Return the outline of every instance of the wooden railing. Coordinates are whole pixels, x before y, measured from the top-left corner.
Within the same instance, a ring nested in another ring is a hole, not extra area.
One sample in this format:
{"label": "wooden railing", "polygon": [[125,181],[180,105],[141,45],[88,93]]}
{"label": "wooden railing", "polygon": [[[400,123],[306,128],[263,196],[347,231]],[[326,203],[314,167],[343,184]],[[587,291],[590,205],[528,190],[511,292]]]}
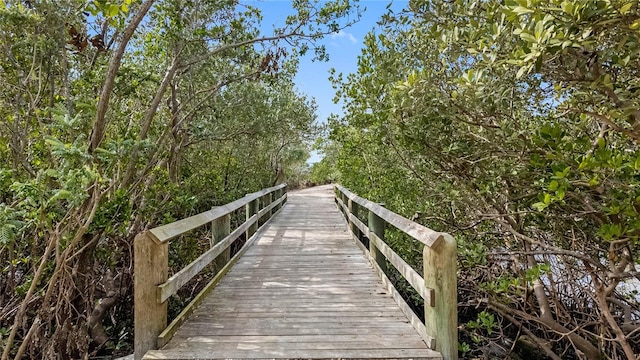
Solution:
{"label": "wooden railing", "polygon": [[[135,359],[141,359],[148,350],[160,348],[166,344],[178,328],[233,265],[244,253],[254,239],[260,223],[267,220],[283,207],[287,199],[286,184],[284,184],[247,195],[240,199],[197,215],[149,230],[138,234],[134,241],[134,269],[135,273],[134,292],[134,345]],[[210,223],[212,228],[211,248],[184,268],[168,278],[168,248],[171,239]],[[167,300],[191,279],[214,260],[220,269],[216,275],[180,314],[167,327]],[[230,225],[231,213],[245,207],[246,221],[231,232]],[[230,245],[244,233],[246,237],[246,243],[234,257],[230,260]]]}
{"label": "wooden railing", "polygon": [[[347,220],[350,233],[356,242],[370,258],[372,265],[377,271],[383,282],[411,323],[431,349],[441,352],[445,360],[457,359],[457,286],[456,263],[456,241],[448,234],[434,231],[390,211],[381,206],[354,194],[340,185],[335,185],[335,201]],[[389,225],[393,226],[424,245],[423,256],[423,277],[418,273],[385,243],[385,228]],[[398,292],[383,270],[387,267],[387,261],[395,267],[401,275],[417,292],[424,300],[424,324],[415,314]],[[357,218],[358,208],[368,210],[367,225]],[[369,239],[368,248],[359,240],[362,235]]]}

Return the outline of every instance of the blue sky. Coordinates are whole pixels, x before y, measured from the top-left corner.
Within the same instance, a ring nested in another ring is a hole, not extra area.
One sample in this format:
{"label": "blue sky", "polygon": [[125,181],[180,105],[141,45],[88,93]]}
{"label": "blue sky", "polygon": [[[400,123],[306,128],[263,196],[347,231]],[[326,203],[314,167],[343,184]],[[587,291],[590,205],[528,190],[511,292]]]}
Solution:
{"label": "blue sky", "polygon": [[[318,105],[318,120],[323,123],[332,113],[340,115],[342,111],[341,104],[333,104],[334,91],[328,78],[330,69],[334,68],[336,72],[346,74],[355,72],[357,68],[357,58],[361,51],[365,34],[371,31],[375,31],[376,23],[382,15],[387,12],[386,6],[392,1],[391,10],[398,12],[407,6],[408,1],[375,0],[361,0],[359,3],[362,10],[362,17],[360,21],[352,26],[325,38],[319,42],[325,45],[330,58],[329,62],[312,62],[312,53],[300,59],[300,67],[295,80],[298,89],[309,96],[315,98]],[[281,25],[289,14],[294,12],[290,1],[278,0],[264,0],[260,1],[246,1],[245,3],[260,8],[264,17],[262,25],[266,32],[270,32],[274,25]],[[312,163],[319,160],[318,154],[313,154],[308,162]]]}

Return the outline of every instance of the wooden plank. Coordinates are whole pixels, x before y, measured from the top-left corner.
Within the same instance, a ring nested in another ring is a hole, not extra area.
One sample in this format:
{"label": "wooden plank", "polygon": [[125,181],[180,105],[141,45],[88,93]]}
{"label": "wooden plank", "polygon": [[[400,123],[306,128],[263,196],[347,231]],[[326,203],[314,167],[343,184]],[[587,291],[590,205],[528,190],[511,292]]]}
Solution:
{"label": "wooden plank", "polygon": [[[347,282],[331,284],[326,284],[322,282],[317,282],[312,285],[302,283],[292,284],[288,284],[276,281],[257,284],[248,284],[240,289],[236,287],[231,287],[222,285],[218,288],[222,293],[235,291],[238,294],[254,292],[252,293],[272,294],[292,292],[313,292],[337,290],[342,290],[349,294],[358,295],[371,292],[369,290],[375,290],[384,291],[379,282],[370,281],[368,278],[368,282],[361,285],[354,285]],[[354,282],[359,281],[355,277]]]}
{"label": "wooden plank", "polygon": [[[280,313],[276,315],[267,313],[262,313],[242,312],[222,314],[215,314],[215,319],[225,319],[230,322],[241,321],[245,321],[248,319],[280,319],[291,318],[295,319],[300,318],[307,318],[311,317],[331,319],[337,316],[335,312],[329,311],[293,311],[286,313]],[[392,311],[372,311],[350,312],[342,312],[339,316],[350,317],[374,318],[378,321],[383,321],[386,317],[395,319],[406,315],[401,311],[396,309]],[[205,315],[196,315],[200,317]]]}
{"label": "wooden plank", "polygon": [[410,358],[416,360],[420,360],[443,359],[438,353],[421,349],[382,349],[366,350],[362,349],[316,350],[295,349],[262,351],[256,350],[238,350],[226,352],[217,356],[215,349],[207,348],[202,349],[194,348],[189,349],[177,350],[151,351],[145,355],[144,360],[171,359],[171,360],[180,359],[225,359],[229,358],[244,359],[268,359],[281,358],[304,359],[346,359],[350,358],[359,359],[365,358],[386,359]]}
{"label": "wooden plank", "polygon": [[[338,278],[342,276],[360,276],[369,277],[370,273],[370,270],[358,268],[358,269],[341,268],[335,269],[324,269],[321,267],[299,268],[300,269],[292,268],[283,268],[280,267],[276,268],[270,268],[268,275],[267,272],[251,278],[258,280],[266,278],[281,277],[287,277],[290,279],[294,279],[298,277],[319,276],[323,277]],[[263,268],[247,267],[243,267],[244,270],[250,271],[253,269],[261,269]]]}
{"label": "wooden plank", "polygon": [[[389,340],[389,336],[362,334],[353,334],[338,338],[330,335],[283,335],[279,336],[267,335],[252,336],[242,335],[236,335],[221,337],[216,337],[198,336],[181,338],[180,344],[199,343],[209,343],[213,344],[234,343],[294,343],[297,341],[304,343],[337,343],[335,344],[361,342],[374,340],[376,342],[384,342]],[[395,340],[413,342],[412,337],[395,337]]]}
{"label": "wooden plank", "polygon": [[334,301],[336,303],[357,303],[362,302],[367,299],[380,297],[387,298],[391,296],[387,294],[380,294],[376,293],[368,294],[366,298],[356,298],[355,300],[353,295],[308,295],[302,294],[298,296],[289,298],[284,298],[274,295],[266,296],[261,298],[257,298],[250,296],[246,296],[230,294],[230,295],[216,297],[214,292],[207,300],[211,299],[211,303],[218,303],[222,301],[237,302],[241,301],[244,302],[249,302],[268,303],[271,301],[284,301],[307,302],[326,302],[330,300]]}
{"label": "wooden plank", "polygon": [[371,233],[370,239],[391,264],[392,264],[409,283],[421,296],[430,306],[435,306],[432,302],[434,290],[426,288],[423,278],[407,263],[376,235]]}
{"label": "wooden plank", "polygon": [[[287,262],[265,261],[265,260],[255,263],[243,261],[237,264],[248,271],[254,268],[258,268],[272,270],[282,269],[283,270],[289,270],[293,269],[297,270],[325,268],[323,269],[331,268],[348,269],[350,265],[353,270],[363,270],[368,268],[367,264],[362,264],[360,259],[363,258],[363,254],[359,253],[357,255],[333,260],[330,259],[313,262],[304,262],[303,259],[298,258],[296,262],[289,263]],[[271,276],[271,274],[265,273],[261,273],[262,276]],[[322,275],[321,271],[318,275]],[[248,275],[240,275],[242,276],[249,276]]]}
{"label": "wooden plank", "polygon": [[[306,266],[299,266],[283,267],[286,265],[275,265],[267,264],[263,266],[245,265],[239,267],[244,271],[249,272],[256,269],[264,270],[259,275],[253,276],[246,274],[232,274],[234,279],[250,281],[248,280],[280,279],[284,280],[289,279],[302,281],[306,278],[311,279],[340,279],[344,273],[355,276],[359,275],[371,278],[370,273],[370,269],[360,265],[350,269],[341,264],[337,265],[330,263],[324,264],[306,264]],[[325,269],[335,267],[331,272],[324,272]],[[376,280],[375,276],[372,280]]]}
{"label": "wooden plank", "polygon": [[[227,291],[235,291],[238,293],[256,292],[263,293],[275,293],[280,292],[280,293],[305,291],[310,292],[314,292],[325,291],[333,289],[337,291],[340,290],[348,294],[351,293],[364,292],[370,290],[375,290],[378,288],[382,291],[382,287],[369,284],[359,285],[347,284],[334,284],[333,286],[303,285],[298,285],[297,288],[283,286],[276,284],[271,284],[271,287],[257,286],[252,288],[243,286],[243,288],[222,286],[218,289],[222,292]],[[356,277],[353,281],[357,281]]]}
{"label": "wooden plank", "polygon": [[232,292],[236,292],[237,294],[252,293],[257,293],[266,295],[271,294],[315,293],[326,292],[336,293],[341,292],[345,294],[363,294],[371,292],[373,290],[384,290],[378,283],[372,282],[358,286],[352,284],[346,283],[323,286],[319,284],[315,285],[306,285],[302,284],[294,285],[286,285],[281,283],[273,282],[271,284],[248,286],[241,289],[230,287],[222,286],[218,289],[221,293]]}
{"label": "wooden plank", "polygon": [[180,331],[180,336],[213,336],[246,335],[262,335],[266,333],[273,335],[334,335],[338,336],[342,335],[369,334],[397,336],[415,336],[415,332],[407,323],[402,326],[389,327],[379,326],[373,326],[356,328],[348,326],[344,326],[340,328],[306,327],[301,327],[295,328],[292,326],[287,327],[263,326],[255,328],[249,328],[240,326],[229,328],[214,328],[206,325],[198,326],[198,324],[189,324],[189,326],[184,326]]}
{"label": "wooden plank", "polygon": [[[337,323],[352,324],[353,327],[366,327],[370,325],[371,321],[367,317],[359,316],[342,316],[336,317],[307,317],[287,318],[279,317],[270,319],[276,321],[280,324],[305,324],[309,326],[319,327],[318,324],[323,323],[328,323],[333,324]],[[235,318],[232,316],[223,317],[208,315],[193,315],[189,321],[201,322],[207,321],[213,326],[239,324],[236,322],[229,322]],[[391,322],[399,324],[406,324],[409,322],[403,313],[396,316],[389,316],[385,317],[380,321]],[[250,327],[256,327],[260,325],[269,326],[265,322],[265,318],[257,318],[255,319],[245,319],[243,323]]]}
{"label": "wooden plank", "polygon": [[[311,274],[318,268],[323,268],[323,263],[319,262],[315,262],[305,267],[296,268],[295,265],[292,267],[285,267],[286,265],[279,266],[271,263],[267,263],[269,272],[268,273],[264,272],[259,273],[260,276],[276,276],[280,273],[284,273],[287,275],[297,275],[291,272],[296,272],[301,275]],[[366,274],[371,272],[370,271],[362,267],[351,268],[343,266],[337,266],[334,268],[325,266],[323,270],[316,271],[315,273],[319,275],[344,274],[345,272],[350,275]],[[254,266],[245,263],[241,268],[247,272],[257,268],[263,268],[260,266]],[[353,261],[364,261],[362,253],[358,252],[356,256],[354,256]],[[303,258],[305,256],[301,254],[299,258]]]}
{"label": "wooden plank", "polygon": [[[357,259],[363,256],[359,253],[355,256],[351,256],[343,258],[333,259],[328,258],[326,259],[322,259],[312,262],[304,261],[304,259],[296,258],[296,261],[289,262],[285,261],[275,261],[263,260],[258,263],[247,261],[239,261],[237,265],[247,269],[255,268],[268,269],[292,269],[319,268],[336,267],[345,268],[349,267],[357,269],[366,269],[368,266],[359,262],[354,263],[353,258]],[[265,276],[270,274],[261,274]]]}
{"label": "wooden plank", "polygon": [[391,225],[411,236],[413,238],[429,247],[437,245],[442,239],[443,233],[432,230],[422,225],[418,224],[383,207],[366,199],[359,197],[340,185],[335,186],[350,199],[359,205],[371,211]]}
{"label": "wooden plank", "polygon": [[220,313],[225,314],[235,314],[243,312],[249,312],[254,314],[267,313],[272,315],[281,314],[285,314],[289,312],[299,311],[320,312],[328,311],[334,313],[332,315],[344,313],[375,312],[392,312],[397,310],[396,304],[389,305],[365,306],[345,306],[345,303],[340,306],[332,306],[314,305],[291,307],[282,307],[278,304],[260,306],[250,305],[246,306],[238,304],[220,304],[217,306],[212,306],[207,309],[211,315]]}
{"label": "wooden plank", "polygon": [[[363,258],[362,253],[355,248],[345,250],[337,249],[318,249],[315,255],[301,249],[297,250],[297,254],[291,249],[283,249],[278,257],[278,250],[258,248],[260,246],[256,246],[256,250],[246,256],[244,263],[248,263],[256,265],[264,263],[271,264],[278,264],[287,263],[289,260],[294,263],[320,264],[329,261],[340,262],[351,261]],[[342,245],[352,247],[350,243]]]}
{"label": "wooden plank", "polygon": [[[385,351],[390,352],[394,350],[419,349],[413,342],[387,342],[381,343],[367,344],[366,342],[336,343],[337,342],[315,343],[303,343],[299,342],[289,343],[248,343],[233,344],[225,343],[219,344],[197,343],[186,343],[182,346],[170,349],[173,351],[186,351],[194,347],[199,351],[207,351],[211,354],[224,354],[241,350],[258,351],[264,354],[287,354],[294,351],[306,351],[311,354],[318,351],[332,351],[336,353],[342,351],[363,352],[368,353],[374,351]],[[270,359],[276,359],[273,355]],[[340,356],[339,359],[344,359]]]}
{"label": "wooden plank", "polygon": [[[263,297],[272,296],[292,296],[309,295],[313,296],[328,295],[345,295],[354,294],[354,292],[344,288],[329,290],[318,290],[292,289],[266,292],[262,290],[244,291],[239,293],[232,290],[221,291],[220,294],[225,296],[241,294],[243,296]],[[376,294],[376,290],[372,289],[371,291],[367,292],[362,291],[357,293],[360,296],[370,296]],[[215,293],[219,293],[217,289]]]}
{"label": "wooden plank", "polygon": [[[378,337],[374,343],[368,339],[352,340],[348,341],[342,340],[334,336],[327,335],[289,336],[284,335],[276,337],[271,337],[277,339],[274,341],[266,341],[262,339],[258,341],[253,340],[261,336],[227,336],[219,338],[233,337],[239,344],[228,342],[230,341],[216,341],[217,338],[199,336],[186,338],[185,341],[177,345],[174,349],[181,348],[188,348],[193,346],[204,347],[215,347],[216,352],[222,351],[240,349],[253,349],[255,350],[267,348],[288,349],[316,349],[320,350],[335,349],[382,349],[423,348],[424,344],[417,336],[408,338],[399,336],[397,337]],[[311,339],[316,341],[301,341],[299,338]],[[319,341],[313,338],[322,338],[324,341]],[[282,338],[288,338],[288,341],[282,341]]]}
{"label": "wooden plank", "polygon": [[175,237],[204,225],[220,217],[228,214],[241,208],[250,202],[266,194],[274,191],[278,189],[286,187],[286,183],[249,194],[242,198],[210,210],[184,219],[149,230],[155,241],[163,243]]}
{"label": "wooden plank", "polygon": [[[279,250],[283,258],[289,256],[308,256],[310,261],[321,261],[323,257],[343,255],[347,256],[349,255],[353,256],[361,254],[355,249],[340,249],[336,247],[333,251],[331,248],[322,248],[318,247],[314,248],[313,247],[304,249],[299,246],[283,247],[282,249],[274,250],[273,247],[258,246],[255,252],[254,252],[248,257],[259,256],[278,256],[278,250]],[[297,255],[293,255],[293,251],[297,251]]]}
{"label": "wooden plank", "polygon": [[[353,285],[353,281],[338,275],[320,276],[305,276],[297,273],[295,268],[286,271],[283,275],[277,276],[265,274],[259,277],[232,277],[229,281],[241,281],[246,287],[277,286],[332,286],[332,284],[344,284]],[[361,276],[350,276],[350,277],[367,284],[379,284],[379,280],[372,278],[366,273]],[[323,268],[318,268],[311,268],[311,270]],[[286,275],[292,274],[292,277]]]}
{"label": "wooden plank", "polygon": [[[363,335],[371,330],[374,334],[389,333],[399,336],[414,335],[416,339],[421,339],[414,330],[404,322],[396,321],[395,320],[383,323],[370,323],[364,322],[342,323],[331,321],[336,318],[319,317],[317,322],[303,322],[297,321],[285,322],[281,320],[298,320],[294,318],[279,319],[275,318],[267,318],[245,319],[240,323],[232,320],[237,318],[228,317],[219,319],[208,317],[200,317],[189,320],[189,325],[180,330],[180,336],[190,336],[194,333],[202,335],[212,337],[208,331],[215,331],[218,336],[223,329],[226,336],[235,334],[260,336],[265,334],[282,336],[289,331],[294,335],[303,335],[296,330],[305,329],[310,329],[313,334],[333,334],[337,333],[344,334],[351,333]],[[349,318],[358,319],[358,317],[352,316]]]}
{"label": "wooden plank", "polygon": [[[235,275],[228,280],[233,281],[256,282],[269,282],[306,283],[311,282],[311,283],[339,281],[349,282],[349,279],[344,279],[344,274],[321,274],[322,267],[309,267],[305,273],[298,272],[296,268],[284,269],[278,274],[263,274],[254,277],[248,276],[239,276]],[[376,282],[380,282],[376,279],[372,279],[368,274],[361,274],[363,275],[362,279]],[[265,268],[245,267],[242,270],[250,271],[254,269],[258,269],[265,270]],[[346,273],[351,276],[356,277],[357,273],[351,272]],[[281,268],[267,268],[267,270],[278,270]],[[314,274],[313,270],[316,270]]]}
{"label": "wooden plank", "polygon": [[245,222],[232,232],[225,238],[181,270],[172,276],[163,284],[158,286],[158,302],[163,303],[203,269],[221,254],[248,228],[256,222],[258,217],[255,215]]}
{"label": "wooden plank", "polygon": [[199,349],[210,349],[214,353],[224,353],[229,351],[242,350],[252,350],[271,351],[278,350],[282,351],[287,350],[361,350],[408,349],[421,349],[419,343],[423,342],[418,337],[414,340],[406,340],[401,337],[398,337],[375,342],[365,341],[337,342],[333,341],[321,342],[302,342],[298,341],[290,342],[281,342],[241,343],[237,344],[225,342],[219,343],[202,342],[194,341],[190,338],[186,341],[171,349],[180,350],[196,347]]}
{"label": "wooden plank", "polygon": [[242,284],[244,289],[267,289],[282,288],[297,287],[307,289],[323,289],[339,287],[353,287],[353,282],[357,281],[360,287],[364,287],[368,288],[377,286],[380,282],[368,278],[364,280],[359,280],[355,278],[352,280],[334,280],[329,284],[322,282],[316,282],[312,284],[302,281],[271,280],[263,281],[246,281]]}
{"label": "wooden plank", "polygon": [[[222,296],[216,297],[214,293],[208,298],[212,299],[212,303],[219,303],[219,301],[224,300],[231,303],[238,302],[242,302],[242,304],[259,304],[257,305],[277,303],[286,306],[297,306],[294,304],[333,304],[337,306],[344,304],[348,305],[353,304],[389,304],[389,299],[393,299],[386,292],[382,294],[376,294],[367,298],[361,298],[356,294],[344,295],[342,296],[328,297],[302,296],[293,298],[277,298],[273,297],[269,298],[261,299],[249,297],[237,296]],[[327,299],[335,299],[335,301],[327,302]]]}

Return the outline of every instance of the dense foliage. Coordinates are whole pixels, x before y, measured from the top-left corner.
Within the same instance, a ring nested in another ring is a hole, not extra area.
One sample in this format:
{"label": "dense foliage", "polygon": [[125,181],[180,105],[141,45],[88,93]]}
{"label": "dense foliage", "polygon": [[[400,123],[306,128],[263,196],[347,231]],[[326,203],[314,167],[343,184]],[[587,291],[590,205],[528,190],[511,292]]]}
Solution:
{"label": "dense foliage", "polygon": [[0,0],[0,245],[0,346],[3,358],[85,358],[129,347],[132,337],[132,240],[138,232],[227,202],[282,181],[305,162],[315,129],[315,104],[293,88],[298,55],[312,49],[321,60],[326,54],[314,42],[325,34],[336,32],[357,18],[357,10],[346,1],[313,2],[296,0],[285,25],[269,34],[261,34],[260,11],[235,1],[181,0]]}
{"label": "dense foliage", "polygon": [[[448,1],[414,0],[403,13],[387,13],[379,23],[379,29],[369,34],[355,74],[332,76],[340,98],[345,102],[345,117],[332,122],[330,140],[325,144],[331,156],[319,163],[313,173],[321,174],[335,165],[342,184],[373,201],[383,201],[391,209],[428,226],[455,235],[459,245],[460,353],[467,357],[498,358],[539,353],[545,358],[636,359],[640,351],[640,309],[638,293],[640,258],[640,96],[640,8],[637,1],[545,0],[462,0]],[[405,257],[418,261],[413,244],[404,243]]]}

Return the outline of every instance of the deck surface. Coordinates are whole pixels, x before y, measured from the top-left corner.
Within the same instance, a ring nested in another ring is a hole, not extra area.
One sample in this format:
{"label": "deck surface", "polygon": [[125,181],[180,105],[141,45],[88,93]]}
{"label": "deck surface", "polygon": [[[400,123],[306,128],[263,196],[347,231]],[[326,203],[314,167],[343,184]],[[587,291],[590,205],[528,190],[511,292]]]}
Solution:
{"label": "deck surface", "polygon": [[384,358],[441,359],[440,354],[428,349],[381,283],[360,249],[354,244],[345,228],[345,223],[333,201],[332,187],[324,186],[290,193],[285,207],[263,231],[261,236],[218,285],[163,349],[148,352],[144,358],[151,359],[286,358],[290,359],[347,358]]}

